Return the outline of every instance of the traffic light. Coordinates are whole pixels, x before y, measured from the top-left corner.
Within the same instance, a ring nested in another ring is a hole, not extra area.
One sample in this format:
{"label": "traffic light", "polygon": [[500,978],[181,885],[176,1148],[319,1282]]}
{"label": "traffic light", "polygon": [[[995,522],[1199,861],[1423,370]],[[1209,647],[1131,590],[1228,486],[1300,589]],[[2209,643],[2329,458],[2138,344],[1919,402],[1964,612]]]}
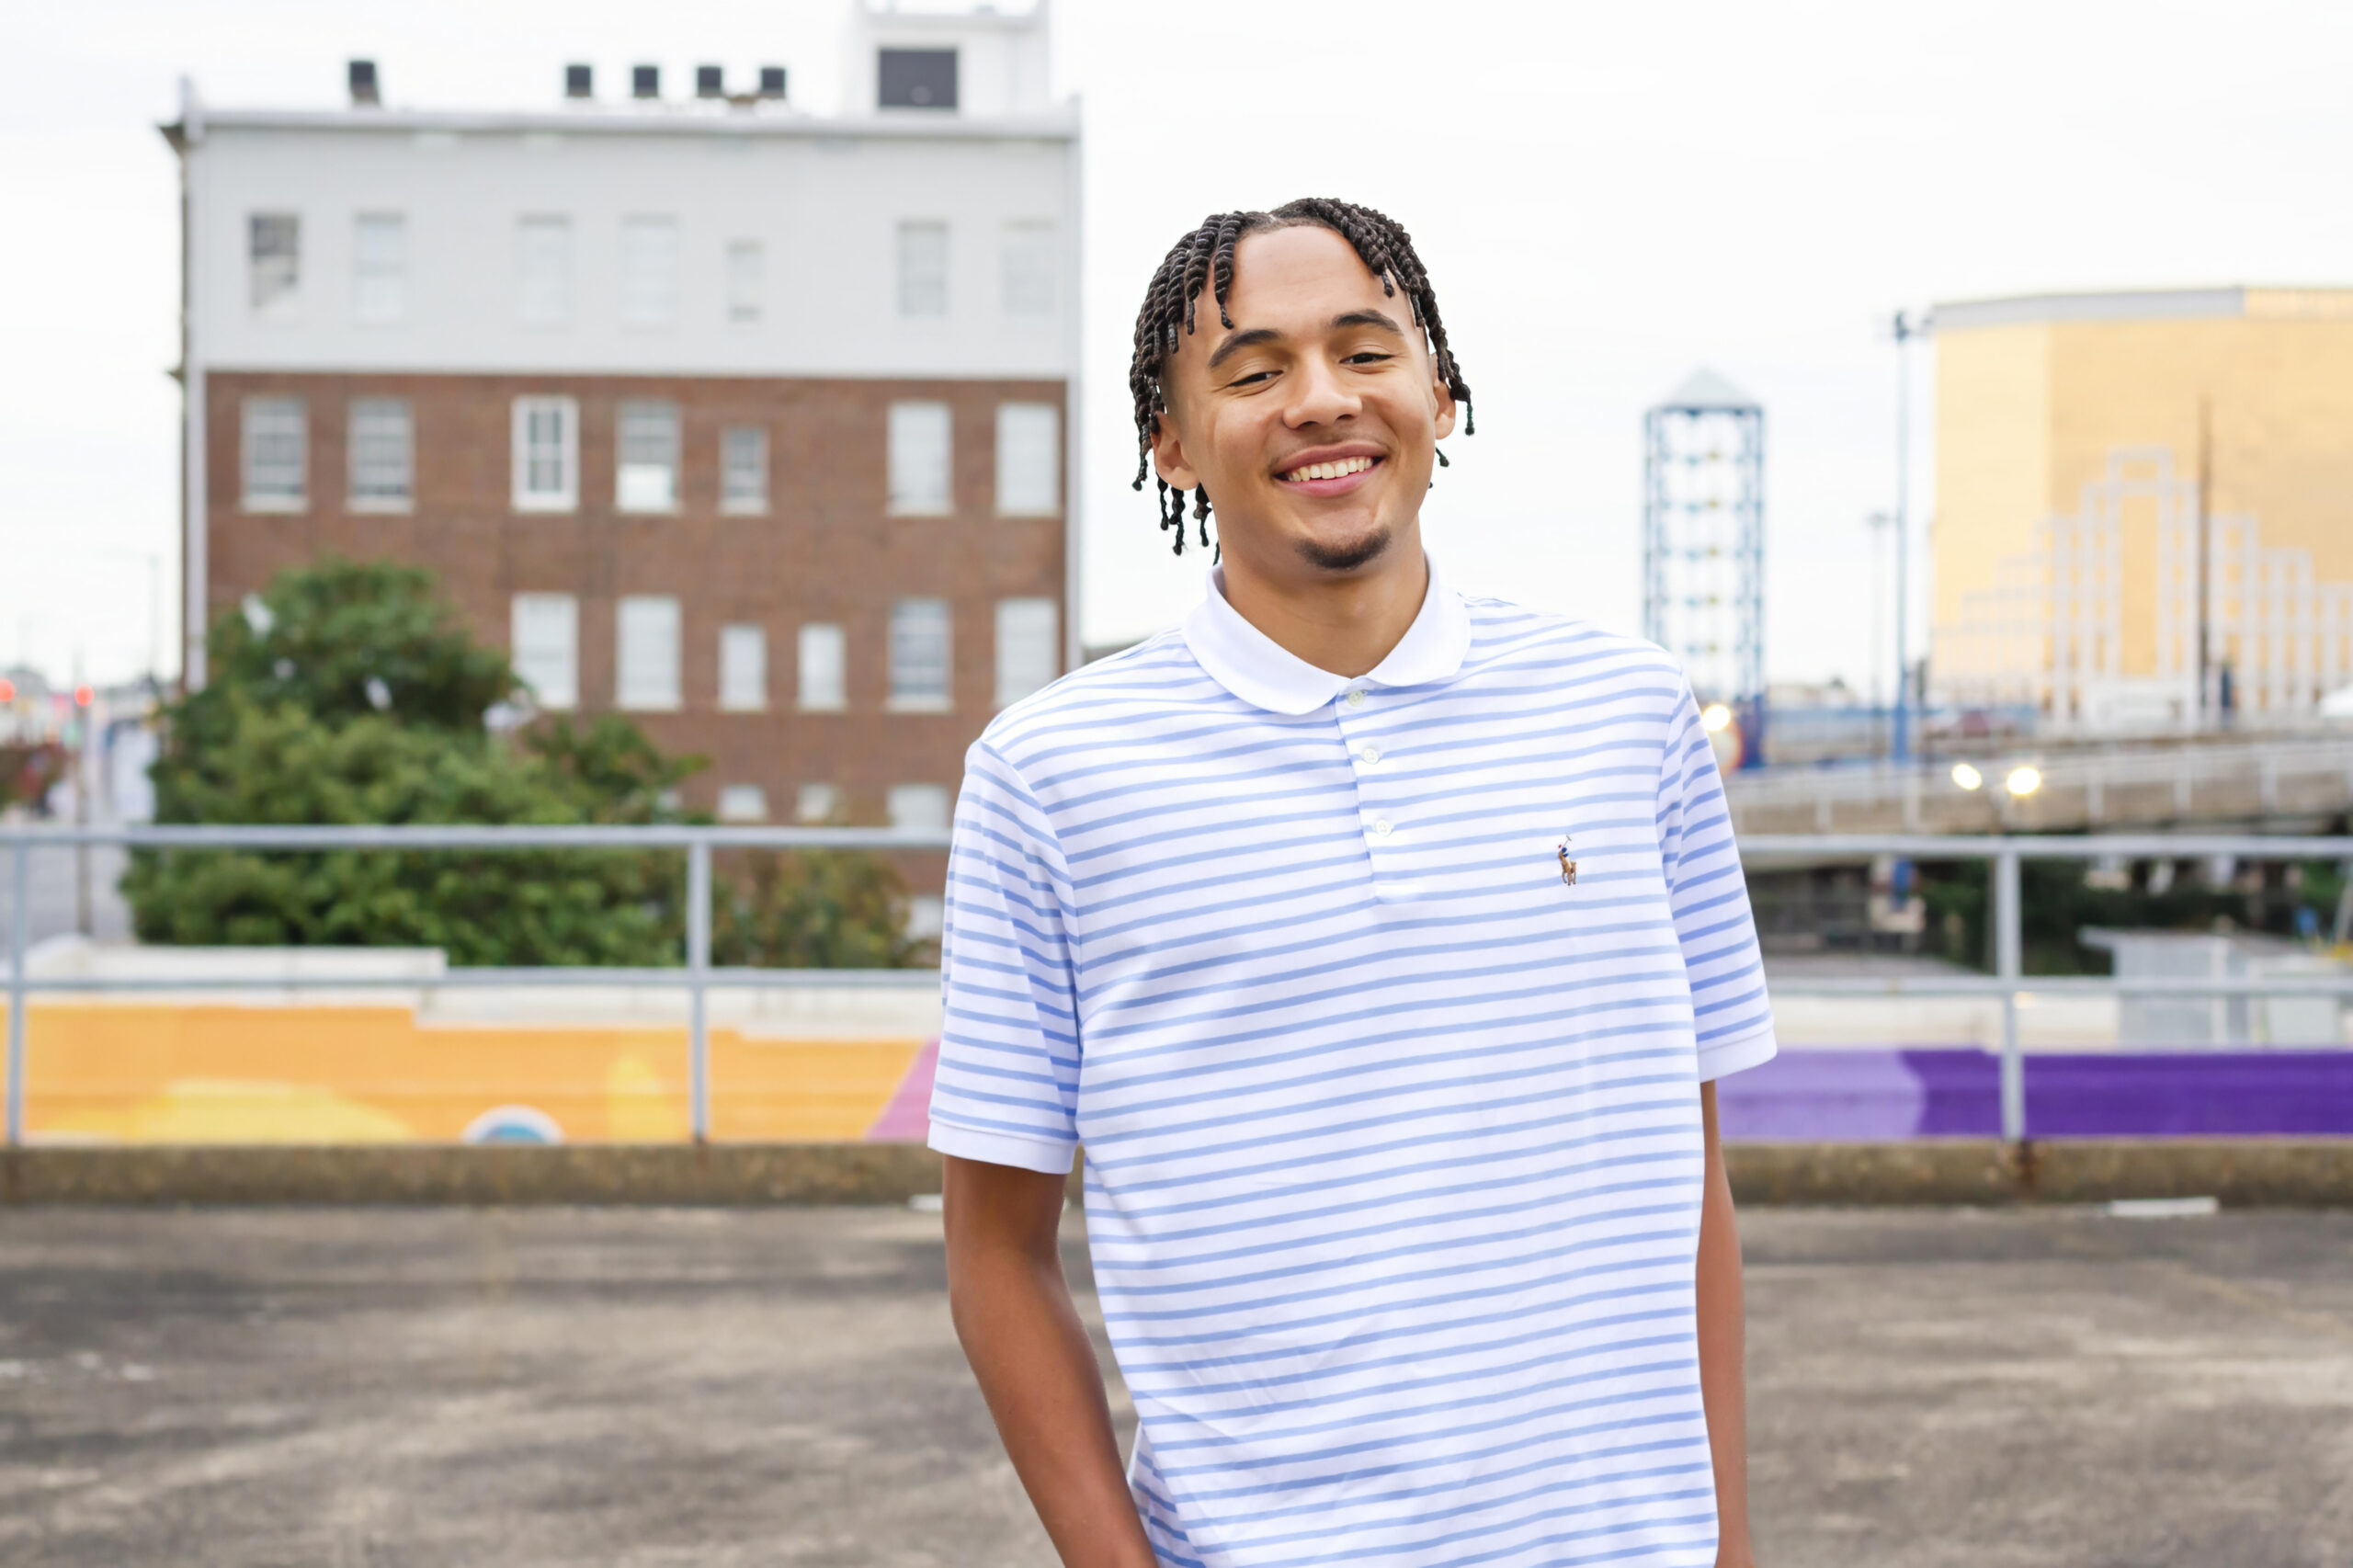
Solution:
{"label": "traffic light", "polygon": [[76,706],[85,709],[91,707],[95,699],[94,687],[87,684],[80,684],[74,688],[74,699]]}
{"label": "traffic light", "polygon": [[0,703],[12,703],[16,697],[16,690],[12,682],[4,677],[0,677]]}

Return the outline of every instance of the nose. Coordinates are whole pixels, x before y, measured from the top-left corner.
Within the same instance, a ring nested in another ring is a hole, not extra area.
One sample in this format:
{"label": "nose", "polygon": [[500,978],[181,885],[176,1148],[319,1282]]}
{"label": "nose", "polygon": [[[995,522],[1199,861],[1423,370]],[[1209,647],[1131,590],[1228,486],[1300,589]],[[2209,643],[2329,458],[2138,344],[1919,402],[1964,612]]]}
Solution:
{"label": "nose", "polygon": [[1284,413],[1286,426],[1296,428],[1335,423],[1355,415],[1361,408],[1361,400],[1339,375],[1336,367],[1318,355],[1307,358],[1290,383],[1293,394]]}

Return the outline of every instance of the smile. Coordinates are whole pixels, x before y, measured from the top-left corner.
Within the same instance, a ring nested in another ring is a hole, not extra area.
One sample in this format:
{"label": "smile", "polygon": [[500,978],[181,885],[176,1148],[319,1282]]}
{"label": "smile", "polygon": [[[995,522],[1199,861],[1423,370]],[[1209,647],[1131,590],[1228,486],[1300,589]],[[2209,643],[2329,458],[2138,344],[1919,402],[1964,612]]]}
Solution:
{"label": "smile", "polygon": [[1310,481],[1341,479],[1370,470],[1381,460],[1370,457],[1356,456],[1328,461],[1308,464],[1283,473],[1279,476],[1284,483],[1302,483]]}

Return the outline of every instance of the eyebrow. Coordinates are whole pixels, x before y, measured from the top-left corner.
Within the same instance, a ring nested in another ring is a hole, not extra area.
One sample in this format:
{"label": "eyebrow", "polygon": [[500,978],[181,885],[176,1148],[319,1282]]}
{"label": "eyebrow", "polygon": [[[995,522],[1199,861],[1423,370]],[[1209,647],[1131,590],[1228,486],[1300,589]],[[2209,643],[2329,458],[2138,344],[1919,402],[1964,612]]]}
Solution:
{"label": "eyebrow", "polygon": [[[1244,349],[1280,340],[1282,335],[1271,328],[1257,328],[1234,333],[1222,342],[1208,360],[1208,369],[1214,370],[1227,359]],[[1382,329],[1402,337],[1404,330],[1393,320],[1379,311],[1363,310],[1346,312],[1333,318],[1330,326],[1336,330],[1370,326]]]}

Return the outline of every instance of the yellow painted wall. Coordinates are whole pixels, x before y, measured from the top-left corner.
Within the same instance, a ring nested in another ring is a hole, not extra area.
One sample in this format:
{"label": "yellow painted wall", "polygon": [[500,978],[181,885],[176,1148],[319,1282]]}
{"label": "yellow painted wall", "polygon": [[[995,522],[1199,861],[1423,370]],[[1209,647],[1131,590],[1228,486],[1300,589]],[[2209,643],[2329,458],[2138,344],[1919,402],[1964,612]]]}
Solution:
{"label": "yellow painted wall", "polygon": [[[504,1105],[529,1105],[552,1117],[570,1142],[674,1140],[688,1136],[688,1040],[684,1028],[422,1024],[404,1007],[34,1002],[27,1011],[27,1128],[34,1140],[213,1142],[453,1141],[480,1112]],[[712,1134],[723,1140],[858,1140],[882,1112],[925,1042],[915,1039],[772,1040],[714,1028],[710,1041]]]}
{"label": "yellow painted wall", "polygon": [[2048,512],[2050,493],[2049,325],[2029,324],[1939,335],[1936,339],[1936,501],[1932,526],[1933,625],[1959,619],[1965,594],[1992,587],[1999,560],[2029,548],[2035,527]]}
{"label": "yellow painted wall", "polygon": [[[2029,551],[2040,521],[2078,510],[2083,486],[2104,476],[2111,455],[2122,448],[2166,447],[2183,478],[2198,473],[2201,402],[2205,404],[2212,512],[2254,516],[2265,546],[2310,550],[2320,580],[2353,581],[2353,290],[2249,291],[2245,316],[2182,320],[2066,321],[1938,330],[1937,349],[1937,507],[1932,541],[1935,624],[1958,622],[1969,593],[1992,587],[2000,559]],[[2126,522],[2124,675],[2153,675],[2157,664],[2153,611],[2144,601],[2154,582],[2154,528]]]}

